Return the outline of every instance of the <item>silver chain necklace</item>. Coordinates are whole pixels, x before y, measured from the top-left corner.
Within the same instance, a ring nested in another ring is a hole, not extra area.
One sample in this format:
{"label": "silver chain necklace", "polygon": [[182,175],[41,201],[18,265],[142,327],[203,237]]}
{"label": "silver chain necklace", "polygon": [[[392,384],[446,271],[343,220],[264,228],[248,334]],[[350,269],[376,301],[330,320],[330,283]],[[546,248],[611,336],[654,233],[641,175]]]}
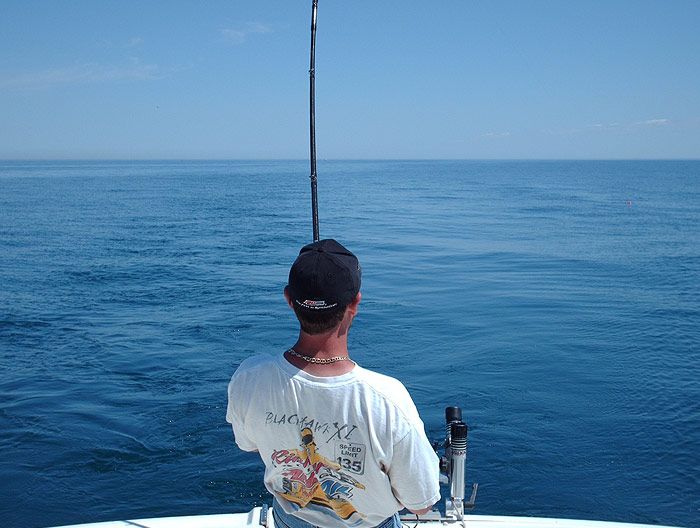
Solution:
{"label": "silver chain necklace", "polygon": [[339,356],[328,358],[323,358],[323,359],[302,355],[297,352],[292,348],[291,348],[286,351],[294,356],[299,358],[305,361],[310,363],[321,364],[325,364],[334,363],[340,361],[349,361],[355,363],[349,357],[345,356]]}

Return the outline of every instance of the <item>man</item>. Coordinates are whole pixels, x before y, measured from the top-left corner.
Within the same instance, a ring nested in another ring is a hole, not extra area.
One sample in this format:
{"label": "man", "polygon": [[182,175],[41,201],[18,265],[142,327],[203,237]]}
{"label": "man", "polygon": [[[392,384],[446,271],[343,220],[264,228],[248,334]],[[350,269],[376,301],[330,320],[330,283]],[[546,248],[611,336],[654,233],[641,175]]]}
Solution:
{"label": "man", "polygon": [[274,497],[274,521],[277,528],[400,527],[397,512],[404,507],[419,515],[426,513],[439,500],[438,459],[426,437],[423,424],[407,391],[398,380],[361,368],[348,357],[347,335],[360,303],[361,270],[357,257],[333,239],[328,239],[305,246],[292,266],[284,293],[300,324],[299,338],[292,348],[277,357],[257,356],[243,361],[229,383],[227,419],[232,425],[238,447],[247,451],[258,451],[265,465],[264,483]]}

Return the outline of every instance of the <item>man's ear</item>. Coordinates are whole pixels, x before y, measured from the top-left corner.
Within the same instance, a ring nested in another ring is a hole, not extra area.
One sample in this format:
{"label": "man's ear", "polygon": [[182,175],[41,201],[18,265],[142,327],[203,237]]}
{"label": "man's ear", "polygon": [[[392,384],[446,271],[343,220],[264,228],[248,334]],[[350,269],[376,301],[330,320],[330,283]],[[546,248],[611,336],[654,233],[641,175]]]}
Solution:
{"label": "man's ear", "polygon": [[360,302],[362,297],[361,292],[358,292],[356,296],[350,303],[347,308],[353,316],[356,315],[358,310],[358,306]]}
{"label": "man's ear", "polygon": [[289,307],[293,309],[293,306],[291,298],[288,290],[288,286],[285,286],[284,291],[284,295]]}

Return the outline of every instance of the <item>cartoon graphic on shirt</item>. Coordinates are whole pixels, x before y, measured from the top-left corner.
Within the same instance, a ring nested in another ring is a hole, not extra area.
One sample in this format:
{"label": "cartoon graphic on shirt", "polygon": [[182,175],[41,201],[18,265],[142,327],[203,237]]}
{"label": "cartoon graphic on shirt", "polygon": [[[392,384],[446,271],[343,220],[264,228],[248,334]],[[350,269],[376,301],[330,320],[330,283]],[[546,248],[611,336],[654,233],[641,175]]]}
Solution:
{"label": "cartoon graphic on shirt", "polygon": [[271,458],[275,467],[281,469],[282,481],[282,490],[275,490],[284,498],[303,507],[312,504],[332,509],[342,519],[348,521],[354,516],[365,517],[354,508],[350,501],[354,489],[365,489],[364,485],[342,470],[341,465],[324,457],[317,450],[311,428],[306,427],[301,430],[301,449],[280,450],[274,451]]}

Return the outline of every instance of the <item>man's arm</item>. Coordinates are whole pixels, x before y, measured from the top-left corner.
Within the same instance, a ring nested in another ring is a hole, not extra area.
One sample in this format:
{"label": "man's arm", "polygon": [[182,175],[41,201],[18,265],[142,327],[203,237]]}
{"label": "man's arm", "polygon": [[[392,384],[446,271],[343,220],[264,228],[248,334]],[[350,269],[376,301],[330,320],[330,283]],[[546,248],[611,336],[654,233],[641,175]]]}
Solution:
{"label": "man's arm", "polygon": [[387,469],[393,492],[397,499],[411,512],[418,515],[423,515],[430,511],[440,498],[439,483],[439,462],[436,454],[422,430],[414,428],[395,446],[391,466]]}
{"label": "man's arm", "polygon": [[239,408],[244,400],[241,394],[246,394],[246,391],[240,387],[239,379],[237,378],[238,370],[232,378],[228,387],[228,400],[226,416],[226,420],[231,424],[236,442],[241,450],[251,452],[258,452],[256,443],[246,435],[245,422]]}

